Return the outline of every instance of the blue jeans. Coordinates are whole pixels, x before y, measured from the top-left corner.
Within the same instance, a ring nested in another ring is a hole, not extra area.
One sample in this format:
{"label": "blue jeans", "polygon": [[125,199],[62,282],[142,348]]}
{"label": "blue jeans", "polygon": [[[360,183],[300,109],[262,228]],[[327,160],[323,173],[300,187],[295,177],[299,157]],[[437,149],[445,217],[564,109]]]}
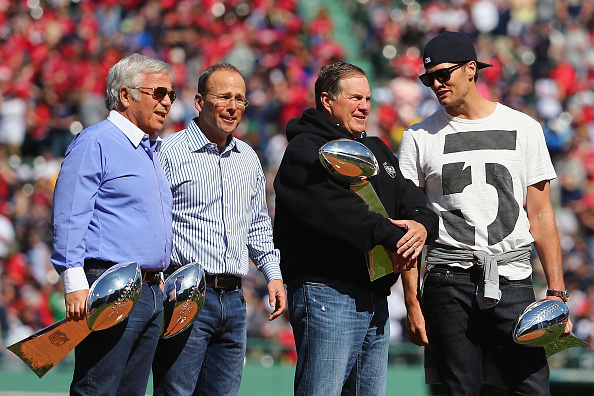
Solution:
{"label": "blue jeans", "polygon": [[[153,357],[159,337],[162,319],[163,301],[163,293],[158,285],[151,286],[145,282],[142,286],[139,299],[127,318],[120,323],[108,329],[92,332],[75,349],[75,367],[73,379],[70,390],[70,395],[145,395]],[[84,268],[90,285],[104,272],[106,268]]]}
{"label": "blue jeans", "polygon": [[535,300],[531,277],[513,282],[500,277],[500,288],[502,296],[498,304],[489,309],[480,310],[475,300],[475,291],[480,269],[475,266],[467,270],[436,267],[427,274],[424,281],[422,300],[431,343],[434,348],[441,381],[449,395],[479,395],[482,389],[483,379],[482,363],[484,355],[488,353],[492,356],[506,382],[510,395],[540,396],[549,395],[549,370],[544,349],[515,343],[512,338],[512,332],[516,319],[530,303]]}
{"label": "blue jeans", "polygon": [[290,319],[295,339],[298,358],[294,385],[295,395],[314,396],[357,395],[386,395],[389,336],[388,306],[386,297],[376,295],[351,284],[333,280],[308,278],[294,281],[288,285],[288,299]]}
{"label": "blue jeans", "polygon": [[241,286],[234,290],[215,289],[207,285],[204,303],[192,326],[182,333],[167,339],[160,339],[153,363],[153,381],[154,395],[179,396],[198,395],[236,395],[239,391],[246,351],[246,304]]}

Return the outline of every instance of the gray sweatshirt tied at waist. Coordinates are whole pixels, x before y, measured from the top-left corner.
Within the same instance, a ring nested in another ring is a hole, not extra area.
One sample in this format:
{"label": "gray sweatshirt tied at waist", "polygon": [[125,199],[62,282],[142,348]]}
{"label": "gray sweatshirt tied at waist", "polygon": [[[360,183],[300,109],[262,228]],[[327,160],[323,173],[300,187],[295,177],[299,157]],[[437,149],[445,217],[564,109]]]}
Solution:
{"label": "gray sweatshirt tied at waist", "polygon": [[491,254],[483,251],[473,251],[460,249],[439,247],[429,249],[426,261],[427,265],[426,271],[428,272],[436,265],[447,265],[467,261],[473,261],[482,268],[481,278],[477,284],[476,299],[479,305],[480,309],[486,309],[495,306],[499,301],[501,297],[501,293],[499,286],[498,264],[502,263],[519,262],[530,263],[531,248],[521,248],[500,253]]}

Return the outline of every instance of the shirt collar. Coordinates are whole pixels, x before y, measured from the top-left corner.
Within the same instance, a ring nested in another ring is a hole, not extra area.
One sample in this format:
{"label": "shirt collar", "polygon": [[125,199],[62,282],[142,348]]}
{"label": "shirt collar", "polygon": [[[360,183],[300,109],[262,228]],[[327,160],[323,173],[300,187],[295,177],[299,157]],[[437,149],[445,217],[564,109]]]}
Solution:
{"label": "shirt collar", "polygon": [[111,110],[107,118],[110,121],[119,129],[124,133],[124,134],[137,149],[143,139],[151,138],[151,145],[155,144],[155,151],[158,152],[160,148],[162,139],[155,133],[152,138],[135,125],[131,121],[115,110]]}
{"label": "shirt collar", "polygon": [[[200,129],[197,124],[197,118],[194,118],[190,123],[187,128],[187,132],[189,147],[191,151],[197,151],[212,143],[204,134]],[[223,151],[232,150],[239,151],[236,142],[235,137],[231,134],[228,139],[228,143]]]}

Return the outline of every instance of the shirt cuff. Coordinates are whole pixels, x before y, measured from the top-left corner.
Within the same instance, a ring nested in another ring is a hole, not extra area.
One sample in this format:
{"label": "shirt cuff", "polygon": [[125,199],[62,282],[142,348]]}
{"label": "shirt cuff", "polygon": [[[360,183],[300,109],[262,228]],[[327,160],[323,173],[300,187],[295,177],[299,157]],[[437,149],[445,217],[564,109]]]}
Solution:
{"label": "shirt cuff", "polygon": [[275,262],[272,262],[262,265],[261,269],[260,269],[264,275],[268,283],[269,282],[278,279],[282,281],[283,279],[282,277],[280,268],[279,263]]}
{"label": "shirt cuff", "polygon": [[75,291],[89,289],[88,282],[83,267],[75,267],[64,270],[61,275],[62,280],[64,289],[64,293],[67,294]]}

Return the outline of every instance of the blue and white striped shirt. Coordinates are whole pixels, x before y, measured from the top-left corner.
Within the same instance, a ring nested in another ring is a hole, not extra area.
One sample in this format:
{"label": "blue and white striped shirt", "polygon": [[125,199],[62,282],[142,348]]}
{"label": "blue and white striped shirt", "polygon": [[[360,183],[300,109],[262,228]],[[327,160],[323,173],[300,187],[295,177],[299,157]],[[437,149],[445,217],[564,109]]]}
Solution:
{"label": "blue and white striped shirt", "polygon": [[247,275],[250,257],[269,283],[272,279],[282,279],[279,265],[280,255],[278,250],[274,249],[271,220],[268,214],[265,191],[265,178],[257,155],[249,145],[233,136],[221,153],[216,144],[209,141],[193,120],[187,128],[164,139],[159,156],[166,176],[170,183],[173,200],[173,244],[171,265],[177,267],[193,262],[200,262],[208,274],[227,274],[242,276]]}

